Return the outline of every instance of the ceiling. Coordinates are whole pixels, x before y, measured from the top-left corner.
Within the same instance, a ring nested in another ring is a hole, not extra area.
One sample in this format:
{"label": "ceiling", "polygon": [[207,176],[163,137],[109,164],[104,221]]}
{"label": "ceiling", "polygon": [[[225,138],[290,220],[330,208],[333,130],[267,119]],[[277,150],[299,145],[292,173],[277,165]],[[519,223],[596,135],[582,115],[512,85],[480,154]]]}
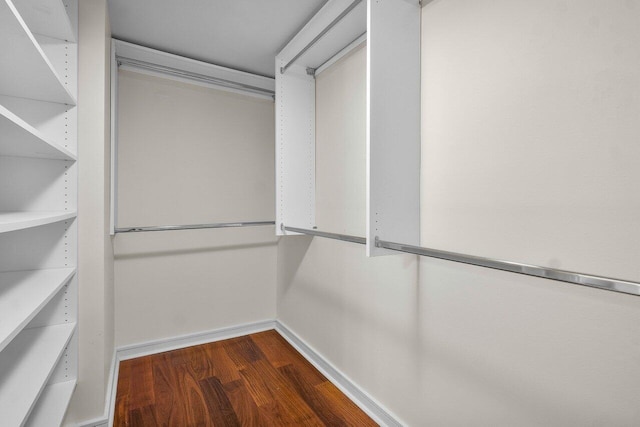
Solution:
{"label": "ceiling", "polygon": [[275,56],[327,0],[188,0],[184,1],[166,0],[108,0],[112,34],[114,38],[171,53],[231,68],[270,77],[275,75]]}

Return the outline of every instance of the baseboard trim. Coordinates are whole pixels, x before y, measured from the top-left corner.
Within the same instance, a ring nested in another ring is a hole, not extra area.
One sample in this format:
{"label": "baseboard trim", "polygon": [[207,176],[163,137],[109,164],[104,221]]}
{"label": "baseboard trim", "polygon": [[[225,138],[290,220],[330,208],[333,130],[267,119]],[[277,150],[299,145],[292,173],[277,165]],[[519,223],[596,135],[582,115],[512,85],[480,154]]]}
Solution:
{"label": "baseboard trim", "polygon": [[391,427],[402,427],[404,424],[394,415],[369,395],[304,341],[287,326],[279,320],[275,320],[275,329],[284,338],[313,365],[357,405],[375,421],[382,426]]}
{"label": "baseboard trim", "polygon": [[273,329],[275,329],[275,319],[256,322],[223,328],[215,330],[151,341],[120,347],[117,350],[118,360],[120,361],[183,348],[222,340],[241,336]]}
{"label": "baseboard trim", "polygon": [[97,418],[90,420],[88,420],[78,424],[76,424],[76,427],[108,427],[108,421],[106,418],[100,417],[101,418]]}

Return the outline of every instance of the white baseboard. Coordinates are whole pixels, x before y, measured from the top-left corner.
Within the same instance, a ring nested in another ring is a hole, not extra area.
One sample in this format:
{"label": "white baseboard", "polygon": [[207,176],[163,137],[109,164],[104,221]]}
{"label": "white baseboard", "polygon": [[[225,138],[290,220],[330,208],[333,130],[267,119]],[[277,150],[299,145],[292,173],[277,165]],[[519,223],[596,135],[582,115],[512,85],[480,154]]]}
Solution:
{"label": "white baseboard", "polygon": [[250,334],[268,330],[275,329],[275,320],[265,320],[251,323],[228,327],[215,330],[157,340],[136,344],[124,346],[117,349],[118,360],[120,361],[178,349],[222,340]]}
{"label": "white baseboard", "polygon": [[312,347],[307,344],[282,322],[276,321],[276,331],[281,335],[301,354],[349,398],[375,421],[382,426],[391,427],[401,427],[404,425],[398,418],[385,408],[318,353]]}
{"label": "white baseboard", "polygon": [[374,420],[382,426],[391,427],[399,427],[403,425],[397,418],[336,368],[280,321],[272,320],[267,320],[199,333],[169,338],[120,347],[115,351],[111,369],[105,405],[105,416],[80,423],[76,427],[112,427],[114,414],[118,374],[120,361],[183,348],[222,340],[274,329],[282,336],[312,364],[358,406]]}
{"label": "white baseboard", "polygon": [[108,420],[105,418],[100,417],[102,418],[98,418],[82,422],[82,423],[75,425],[78,427],[109,427]]}

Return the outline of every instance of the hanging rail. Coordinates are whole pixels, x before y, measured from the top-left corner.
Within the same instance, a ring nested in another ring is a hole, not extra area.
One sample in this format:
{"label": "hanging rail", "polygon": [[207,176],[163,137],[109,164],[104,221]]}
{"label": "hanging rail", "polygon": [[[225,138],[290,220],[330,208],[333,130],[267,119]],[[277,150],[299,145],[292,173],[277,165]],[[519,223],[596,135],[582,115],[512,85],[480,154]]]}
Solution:
{"label": "hanging rail", "polygon": [[275,97],[275,92],[271,90],[225,79],[213,77],[193,72],[189,72],[174,68],[135,59],[125,57],[116,55],[116,58],[118,66],[125,65],[141,69],[199,82],[252,93],[261,95]]}
{"label": "hanging rail", "polygon": [[[423,256],[488,268],[569,283],[627,294],[640,296],[640,283],[636,282],[579,273],[545,267],[469,255],[379,240],[376,238],[375,247]],[[366,238],[336,233],[332,233],[287,226],[281,224],[281,230],[361,244],[366,244]]]}
{"label": "hanging rail", "polygon": [[284,74],[289,67],[294,63],[312,47],[338,23],[354,9],[363,0],[354,0],[343,12],[330,23],[312,40],[299,52],[284,66],[280,68],[280,73]]}
{"label": "hanging rail", "polygon": [[275,225],[275,221],[256,221],[252,222],[241,222],[219,223],[202,224],[182,225],[154,226],[136,227],[116,228],[114,233],[146,232],[153,231],[164,231],[185,230],[202,229],[225,228],[248,227],[252,226]]}
{"label": "hanging rail", "polygon": [[366,244],[366,238],[342,234],[325,232],[319,231],[286,226],[283,224],[281,224],[281,231],[289,231],[309,235],[327,238],[344,241],[361,244]]}
{"label": "hanging rail", "polygon": [[397,243],[383,241],[376,239],[376,247],[456,262],[532,276],[575,284],[633,295],[640,296],[640,283],[567,271],[550,268],[494,259],[456,253]]}

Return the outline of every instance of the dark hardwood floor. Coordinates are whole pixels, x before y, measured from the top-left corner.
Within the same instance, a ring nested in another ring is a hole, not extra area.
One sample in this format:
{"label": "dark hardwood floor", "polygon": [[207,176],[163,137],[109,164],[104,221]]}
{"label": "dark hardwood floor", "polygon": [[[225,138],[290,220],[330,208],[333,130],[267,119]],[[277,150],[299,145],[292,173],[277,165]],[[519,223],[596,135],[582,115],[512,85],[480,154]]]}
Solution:
{"label": "dark hardwood floor", "polygon": [[274,330],[120,362],[114,425],[118,427],[129,426],[376,426],[374,422],[307,361]]}

